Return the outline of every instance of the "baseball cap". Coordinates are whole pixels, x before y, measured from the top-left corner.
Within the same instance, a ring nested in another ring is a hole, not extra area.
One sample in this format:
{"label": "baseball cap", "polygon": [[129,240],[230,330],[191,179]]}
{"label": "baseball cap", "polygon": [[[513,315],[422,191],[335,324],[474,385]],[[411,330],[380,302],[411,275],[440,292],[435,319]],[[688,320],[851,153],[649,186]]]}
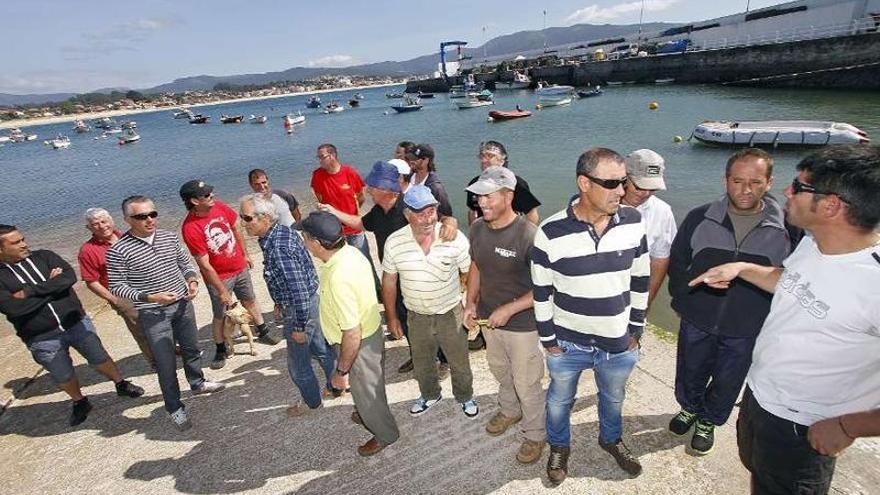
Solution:
{"label": "baseball cap", "polygon": [[397,168],[393,165],[384,161],[376,161],[365,181],[368,186],[380,189],[396,192],[400,192],[399,173]]}
{"label": "baseball cap", "polygon": [[652,190],[665,190],[666,187],[663,175],[665,168],[665,163],[663,158],[657,153],[649,149],[639,149],[626,156],[625,161],[627,174],[636,186],[641,189]]}
{"label": "baseball cap", "polygon": [[433,148],[427,144],[418,144],[411,150],[406,153],[420,159],[425,158],[434,158],[435,156]]}
{"label": "baseball cap", "polygon": [[438,204],[430,189],[423,185],[412,185],[404,195],[404,202],[407,208],[417,212],[423,210],[428,207],[433,206]]}
{"label": "baseball cap", "polygon": [[342,224],[333,214],[323,211],[314,211],[297,223],[293,225],[294,229],[306,232],[313,237],[328,244],[335,243],[342,237]]}
{"label": "baseball cap", "polygon": [[196,198],[204,197],[213,192],[214,188],[210,185],[201,180],[195,179],[197,180],[192,180],[185,183],[180,187],[179,193],[181,198],[185,201]]}
{"label": "baseball cap", "polygon": [[406,176],[411,174],[412,172],[411,168],[408,163],[404,160],[400,159],[390,159],[387,163],[394,165],[397,169],[399,174]]}
{"label": "baseball cap", "polygon": [[504,188],[514,191],[517,181],[513,172],[506,168],[499,166],[490,166],[483,170],[477,181],[466,188],[467,191],[479,195],[485,195],[490,194]]}

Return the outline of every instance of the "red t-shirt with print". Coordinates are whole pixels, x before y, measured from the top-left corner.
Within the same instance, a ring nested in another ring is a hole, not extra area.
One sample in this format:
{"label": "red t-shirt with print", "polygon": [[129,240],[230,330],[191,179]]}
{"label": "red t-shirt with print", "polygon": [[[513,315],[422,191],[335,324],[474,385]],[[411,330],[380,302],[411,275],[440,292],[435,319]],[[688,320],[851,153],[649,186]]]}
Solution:
{"label": "red t-shirt with print", "polygon": [[188,213],[181,227],[182,237],[189,250],[194,257],[207,255],[210,263],[222,281],[239,274],[247,267],[247,263],[242,246],[238,243],[233,231],[237,220],[237,213],[218,199],[206,216],[197,216],[192,210]]}
{"label": "red t-shirt with print", "polygon": [[[350,214],[359,216],[357,196],[363,189],[365,184],[356,170],[349,165],[343,164],[336,174],[330,174],[322,168],[317,169],[312,173],[311,187],[320,197],[322,203],[329,204],[341,211]],[[360,233],[360,230],[343,225],[343,234],[347,235]]]}

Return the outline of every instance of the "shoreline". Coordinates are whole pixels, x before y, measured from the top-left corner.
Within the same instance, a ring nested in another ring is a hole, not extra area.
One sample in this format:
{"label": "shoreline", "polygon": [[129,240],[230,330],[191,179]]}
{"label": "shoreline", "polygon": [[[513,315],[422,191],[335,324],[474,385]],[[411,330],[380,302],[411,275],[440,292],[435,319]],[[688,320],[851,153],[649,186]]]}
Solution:
{"label": "shoreline", "polygon": [[41,117],[32,119],[4,121],[0,122],[0,129],[18,128],[23,129],[36,126],[49,125],[82,120],[86,121],[109,117],[115,117],[165,111],[172,111],[185,108],[193,108],[233,103],[283,98],[307,95],[322,94],[344,91],[355,91],[367,89],[404,85],[407,83],[390,83],[388,84],[380,84],[327,89],[278,95],[272,95],[229,99],[212,102],[153,108],[137,109],[115,110],[48,117]]}

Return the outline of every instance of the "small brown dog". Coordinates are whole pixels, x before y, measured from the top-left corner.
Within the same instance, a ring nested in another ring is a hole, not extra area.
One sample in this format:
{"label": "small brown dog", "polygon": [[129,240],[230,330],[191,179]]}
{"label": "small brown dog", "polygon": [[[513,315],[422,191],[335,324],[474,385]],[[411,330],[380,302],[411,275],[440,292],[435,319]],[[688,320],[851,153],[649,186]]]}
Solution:
{"label": "small brown dog", "polygon": [[255,356],[256,354],[253,344],[253,334],[251,328],[253,321],[252,315],[244,308],[242,304],[235,303],[232,307],[228,308],[225,313],[223,332],[226,349],[226,357],[231,359],[235,354],[233,337],[236,326],[239,326],[242,334],[246,336],[250,347],[250,355]]}

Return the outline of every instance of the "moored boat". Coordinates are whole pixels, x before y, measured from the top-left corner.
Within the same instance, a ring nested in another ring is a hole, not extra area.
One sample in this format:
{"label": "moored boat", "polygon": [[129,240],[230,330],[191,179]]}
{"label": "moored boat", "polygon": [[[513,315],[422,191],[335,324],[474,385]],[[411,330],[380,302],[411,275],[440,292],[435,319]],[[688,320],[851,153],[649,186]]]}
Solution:
{"label": "moored boat", "polygon": [[321,100],[319,96],[315,95],[316,96],[311,96],[306,105],[307,108],[316,108],[314,109],[320,108],[321,104]]}
{"label": "moored boat", "polygon": [[457,109],[466,109],[487,106],[494,104],[493,100],[482,100],[476,97],[472,97],[464,101],[456,103]]}
{"label": "moored boat", "polygon": [[864,143],[871,142],[867,134],[851,124],[826,121],[796,121],[706,121],[695,127],[692,137],[703,143],[718,145],[735,145],[750,146],[761,145],[782,146],[823,146],[833,144]]}
{"label": "moored boat", "polygon": [[55,149],[64,149],[69,147],[71,143],[69,138],[66,136],[58,134],[56,138],[50,141],[51,146]]}
{"label": "moored boat", "polygon": [[495,86],[496,90],[504,89],[509,90],[514,90],[527,89],[531,83],[531,80],[524,72],[514,71],[513,79],[510,81],[497,82]]}
{"label": "moored boat", "polygon": [[406,96],[401,103],[396,104],[391,107],[393,109],[398,113],[402,113],[420,110],[424,106],[420,104],[420,100],[416,97],[410,96]]}
{"label": "moored boat", "polygon": [[38,136],[35,134],[27,134],[18,128],[11,128],[9,136],[9,141],[16,143],[36,140]]}
{"label": "moored boat", "polygon": [[531,116],[531,112],[523,110],[518,109],[511,111],[501,111],[493,110],[488,113],[489,119],[491,121],[497,121],[510,120],[527,117]]}
{"label": "moored boat", "polygon": [[603,94],[603,92],[599,86],[597,86],[591,90],[578,90],[576,95],[580,98],[587,98],[592,97],[599,96]]}
{"label": "moored boat", "polygon": [[397,99],[405,97],[403,92],[389,92],[385,94],[386,98],[393,99]]}
{"label": "moored boat", "polygon": [[249,120],[250,123],[255,124],[262,124],[266,123],[268,119],[266,116],[262,115],[257,116],[255,115],[250,115]]}
{"label": "moored boat", "polygon": [[181,110],[173,113],[173,118],[176,119],[190,119],[194,116],[193,112],[188,109],[183,109]]}
{"label": "moored boat", "polygon": [[335,101],[332,101],[326,105],[324,111],[325,114],[338,113],[344,111],[344,107],[340,105]]}
{"label": "moored boat", "polygon": [[221,124],[236,124],[241,123],[243,119],[243,115],[238,115],[232,116],[221,114],[220,118]]}
{"label": "moored boat", "polygon": [[130,121],[128,122],[124,122],[121,126],[122,129],[133,129],[137,128],[137,123],[134,121]]}
{"label": "moored boat", "polygon": [[194,114],[189,120],[190,125],[191,124],[205,124],[209,122],[210,117],[205,115],[199,114]]}
{"label": "moored boat", "polygon": [[417,96],[421,99],[428,99],[436,97],[434,93],[418,91]]}
{"label": "moored boat", "polygon": [[349,106],[353,108],[355,107],[359,107],[360,103],[360,100],[356,98],[353,98],[349,100]]}
{"label": "moored boat", "polygon": [[359,92],[358,92],[354,94],[354,98],[360,100],[364,99],[364,96]]}
{"label": "moored boat", "polygon": [[94,127],[102,129],[110,129],[117,125],[116,121],[108,117],[97,119],[94,122]]}
{"label": "moored boat", "polygon": [[89,132],[91,129],[89,125],[87,124],[82,120],[75,120],[73,130],[78,133],[82,133]]}
{"label": "moored boat", "polygon": [[118,144],[121,145],[131,144],[139,141],[141,137],[133,130],[129,129],[125,134],[119,137]]}

